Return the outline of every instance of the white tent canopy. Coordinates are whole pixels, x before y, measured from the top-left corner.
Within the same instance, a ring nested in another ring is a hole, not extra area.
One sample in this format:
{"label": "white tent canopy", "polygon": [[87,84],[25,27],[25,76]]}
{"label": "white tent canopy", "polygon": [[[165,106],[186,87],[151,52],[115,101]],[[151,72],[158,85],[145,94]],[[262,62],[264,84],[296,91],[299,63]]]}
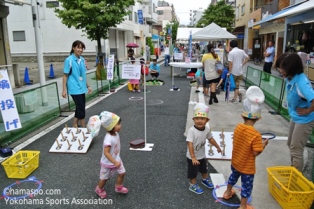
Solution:
{"label": "white tent canopy", "polygon": [[190,35],[190,31],[192,31],[192,34],[202,29],[203,28],[181,28],[179,27],[177,31],[177,38],[175,39],[180,40],[188,40]]}
{"label": "white tent canopy", "polygon": [[208,40],[214,40],[231,39],[236,39],[236,36],[230,33],[226,30],[222,28],[216,24],[215,23],[211,23],[211,24],[194,33],[192,33],[192,39],[195,40],[207,41]]}

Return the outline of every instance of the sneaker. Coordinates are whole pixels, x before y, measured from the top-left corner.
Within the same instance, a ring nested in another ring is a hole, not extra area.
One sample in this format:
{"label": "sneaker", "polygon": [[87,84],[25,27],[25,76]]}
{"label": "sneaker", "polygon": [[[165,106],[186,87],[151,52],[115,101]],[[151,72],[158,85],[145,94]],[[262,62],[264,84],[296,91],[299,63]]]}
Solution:
{"label": "sneaker", "polygon": [[132,90],[132,92],[135,92],[135,90]]}
{"label": "sneaker", "polygon": [[198,93],[201,91],[197,90],[194,92]]}
{"label": "sneaker", "polygon": [[123,193],[124,194],[128,193],[128,189],[122,185],[118,187],[116,185],[115,188],[115,192],[119,193]]}
{"label": "sneaker", "polygon": [[198,184],[195,184],[191,186],[190,185],[189,190],[197,194],[203,194],[204,193],[203,189],[198,186]]}
{"label": "sneaker", "polygon": [[141,91],[142,90],[138,90],[139,94]]}
{"label": "sneaker", "polygon": [[106,198],[107,195],[104,189],[99,189],[97,185],[95,191],[97,195],[101,198]]}
{"label": "sneaker", "polygon": [[241,104],[242,100],[242,94],[239,94],[239,101]]}
{"label": "sneaker", "polygon": [[235,104],[239,103],[234,99],[230,100],[228,101]]}
{"label": "sneaker", "polygon": [[207,178],[207,179],[201,181],[204,186],[206,186],[206,187],[211,189],[215,187],[214,186],[210,179],[211,178]]}

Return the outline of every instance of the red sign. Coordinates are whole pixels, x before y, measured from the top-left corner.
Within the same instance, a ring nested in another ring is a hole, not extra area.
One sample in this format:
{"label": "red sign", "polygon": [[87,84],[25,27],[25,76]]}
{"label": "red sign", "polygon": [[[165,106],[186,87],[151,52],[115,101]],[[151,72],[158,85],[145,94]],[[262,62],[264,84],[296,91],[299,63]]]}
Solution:
{"label": "red sign", "polygon": [[167,37],[167,40],[170,40],[171,38],[171,36],[169,34]]}

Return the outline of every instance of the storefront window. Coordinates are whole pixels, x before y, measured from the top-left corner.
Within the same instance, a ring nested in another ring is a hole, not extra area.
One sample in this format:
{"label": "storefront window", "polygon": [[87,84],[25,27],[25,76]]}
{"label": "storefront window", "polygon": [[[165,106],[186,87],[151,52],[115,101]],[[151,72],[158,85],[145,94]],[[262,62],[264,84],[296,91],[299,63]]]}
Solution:
{"label": "storefront window", "polygon": [[287,48],[289,48],[289,51],[302,52],[308,53],[309,54],[310,52],[314,52],[314,32],[313,23],[309,23],[311,24],[306,24],[290,25],[290,27],[288,31],[290,30],[290,38],[288,35],[288,39]]}

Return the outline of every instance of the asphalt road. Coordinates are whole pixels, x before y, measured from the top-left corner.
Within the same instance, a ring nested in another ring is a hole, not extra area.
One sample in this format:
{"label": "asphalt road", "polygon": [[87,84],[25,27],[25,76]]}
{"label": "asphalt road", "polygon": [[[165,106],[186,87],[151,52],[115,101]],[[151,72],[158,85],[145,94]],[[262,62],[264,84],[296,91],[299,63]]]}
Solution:
{"label": "asphalt road", "polygon": [[[161,65],[161,73],[160,78],[166,82],[163,86],[148,86],[147,101],[147,142],[155,144],[152,152],[129,151],[129,142],[134,139],[144,137],[144,101],[131,101],[129,97],[143,97],[143,93],[133,93],[128,91],[126,87],[106,98],[87,110],[87,118],[93,115],[97,115],[104,110],[111,111],[119,115],[122,120],[122,129],[120,133],[121,141],[121,155],[126,171],[124,185],[130,189],[127,195],[115,194],[114,189],[115,179],[109,180],[105,188],[107,192],[107,200],[100,202],[94,190],[99,178],[99,165],[102,149],[103,138],[106,131],[102,128],[99,134],[93,141],[86,154],[59,154],[49,153],[49,150],[65,124],[61,125],[27,146],[23,150],[40,150],[40,165],[31,175],[42,181],[42,189],[50,191],[51,195],[45,194],[38,195],[32,198],[27,198],[25,202],[20,201],[12,201],[0,200],[0,208],[51,208],[50,203],[53,208],[175,208],[205,208],[224,209],[231,208],[216,202],[212,195],[212,189],[203,188],[206,192],[201,195],[196,195],[188,190],[186,154],[186,144],[184,135],[188,112],[190,92],[189,80],[185,78],[175,78],[175,85],[179,87],[181,91],[168,91],[171,87],[170,68],[166,68]],[[8,179],[2,166],[0,166],[0,190],[14,183],[17,179]],[[17,184],[14,188],[36,189],[38,185],[30,182]],[[234,197],[230,202],[239,203],[238,197]],[[209,173],[216,173],[215,169],[210,166]],[[72,124],[72,119],[67,122],[68,125]],[[201,178],[199,174],[198,178],[199,182]]]}

